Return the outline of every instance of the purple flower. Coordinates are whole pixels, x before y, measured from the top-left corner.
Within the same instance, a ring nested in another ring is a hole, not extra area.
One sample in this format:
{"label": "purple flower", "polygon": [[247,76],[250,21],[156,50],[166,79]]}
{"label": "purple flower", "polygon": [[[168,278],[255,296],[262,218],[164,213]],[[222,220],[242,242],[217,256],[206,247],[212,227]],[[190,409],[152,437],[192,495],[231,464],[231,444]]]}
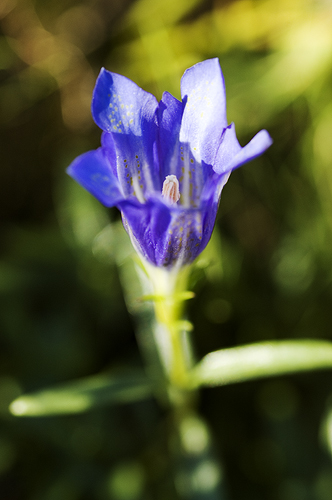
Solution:
{"label": "purple flower", "polygon": [[243,149],[238,143],[235,132],[234,124],[227,125],[225,90],[223,76],[217,59],[211,59],[197,64],[185,71],[181,81],[182,103],[165,91],[160,102],[125,77],[102,69],[96,83],[92,101],[92,115],[97,125],[103,130],[100,148],[86,153],[75,159],[68,169],[70,175],[107,207],[117,206],[122,214],[124,225],[136,250],[151,263],[157,266],[173,267],[191,263],[202,251],[210,239],[215,222],[221,192],[232,170],[261,154],[271,145],[272,141],[268,133],[262,129]]}

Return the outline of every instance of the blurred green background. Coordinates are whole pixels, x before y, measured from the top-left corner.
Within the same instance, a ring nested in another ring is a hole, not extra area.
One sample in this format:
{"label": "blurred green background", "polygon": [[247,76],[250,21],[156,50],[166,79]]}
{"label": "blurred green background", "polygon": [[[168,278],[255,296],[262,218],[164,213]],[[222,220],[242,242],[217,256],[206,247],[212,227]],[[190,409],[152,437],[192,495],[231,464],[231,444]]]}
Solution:
{"label": "blurred green background", "polygon": [[[105,243],[109,224],[119,221],[117,210],[106,210],[65,175],[65,168],[80,153],[99,146],[100,132],[89,114],[93,85],[101,66],[127,76],[159,99],[165,89],[179,98],[180,77],[186,68],[209,57],[218,57],[225,76],[229,122],[234,121],[242,146],[261,128],[268,129],[275,142],[265,155],[233,173],[223,192],[215,236],[209,249],[200,257],[194,277],[195,300],[188,304],[197,358],[215,349],[269,339],[332,338],[332,3],[327,0],[2,0],[0,7],[1,32],[0,45],[0,492],[0,500],[165,500],[177,498],[167,454],[167,417],[153,401],[99,409],[78,416],[16,419],[8,413],[8,404],[22,393],[96,373],[124,363],[140,365],[132,318],[127,311],[115,262]],[[332,383],[332,374],[326,371],[282,377],[201,391],[200,411],[211,427],[217,455],[223,465],[227,491],[231,500],[332,500],[331,435],[328,413]]]}

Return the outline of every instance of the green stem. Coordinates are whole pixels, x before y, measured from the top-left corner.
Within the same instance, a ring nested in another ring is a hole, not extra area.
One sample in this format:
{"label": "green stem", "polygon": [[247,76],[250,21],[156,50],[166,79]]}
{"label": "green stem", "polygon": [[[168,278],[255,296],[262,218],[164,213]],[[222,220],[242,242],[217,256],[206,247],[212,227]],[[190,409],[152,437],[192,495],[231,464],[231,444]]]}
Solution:
{"label": "green stem", "polygon": [[156,335],[163,335],[165,342],[159,344],[164,346],[168,343],[168,348],[159,348],[159,352],[167,371],[167,376],[171,385],[182,390],[188,389],[188,370],[189,358],[186,346],[185,338],[186,332],[191,329],[190,323],[184,320],[184,302],[194,294],[187,292],[187,286],[190,268],[186,267],[176,270],[170,271],[149,266],[147,266],[146,270],[153,287],[153,295],[149,297],[154,303],[154,307],[156,322]]}
{"label": "green stem", "polygon": [[187,375],[187,363],[182,339],[183,333],[181,326],[181,317],[177,317],[178,308],[174,301],[165,298],[155,303],[155,311],[158,331],[161,333],[164,329],[164,335],[168,336],[168,340],[170,347],[170,354],[168,375],[170,382],[174,385],[185,388]]}

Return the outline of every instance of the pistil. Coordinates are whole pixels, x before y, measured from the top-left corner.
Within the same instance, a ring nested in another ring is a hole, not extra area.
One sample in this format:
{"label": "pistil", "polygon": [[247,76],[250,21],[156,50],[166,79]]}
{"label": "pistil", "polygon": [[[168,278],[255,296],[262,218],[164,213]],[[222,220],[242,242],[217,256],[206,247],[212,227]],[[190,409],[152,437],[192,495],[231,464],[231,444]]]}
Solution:
{"label": "pistil", "polygon": [[180,200],[179,182],[176,176],[174,175],[168,175],[165,179],[164,184],[163,182],[162,194],[165,198],[173,204],[175,204]]}

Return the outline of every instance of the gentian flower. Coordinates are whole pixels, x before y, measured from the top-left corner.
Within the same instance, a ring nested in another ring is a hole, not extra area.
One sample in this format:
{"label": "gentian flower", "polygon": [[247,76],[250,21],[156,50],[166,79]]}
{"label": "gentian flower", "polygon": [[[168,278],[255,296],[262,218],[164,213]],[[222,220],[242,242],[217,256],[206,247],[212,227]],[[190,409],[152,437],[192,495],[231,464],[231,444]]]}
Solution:
{"label": "gentian flower", "polygon": [[265,130],[260,131],[245,147],[241,147],[236,137],[234,124],[227,125],[224,79],[217,59],[211,59],[197,64],[185,71],[181,81],[182,103],[165,91],[159,104],[154,96],[141,89],[133,82],[125,77],[102,69],[97,80],[92,99],[92,115],[97,125],[103,130],[100,148],[81,155],[68,167],[68,173],[103,204],[108,207],[117,206],[122,214],[123,222],[137,252],[151,264],[169,269],[191,263],[205,248],[211,236],[215,221],[221,192],[232,170],[261,154],[271,145],[272,140]]}

